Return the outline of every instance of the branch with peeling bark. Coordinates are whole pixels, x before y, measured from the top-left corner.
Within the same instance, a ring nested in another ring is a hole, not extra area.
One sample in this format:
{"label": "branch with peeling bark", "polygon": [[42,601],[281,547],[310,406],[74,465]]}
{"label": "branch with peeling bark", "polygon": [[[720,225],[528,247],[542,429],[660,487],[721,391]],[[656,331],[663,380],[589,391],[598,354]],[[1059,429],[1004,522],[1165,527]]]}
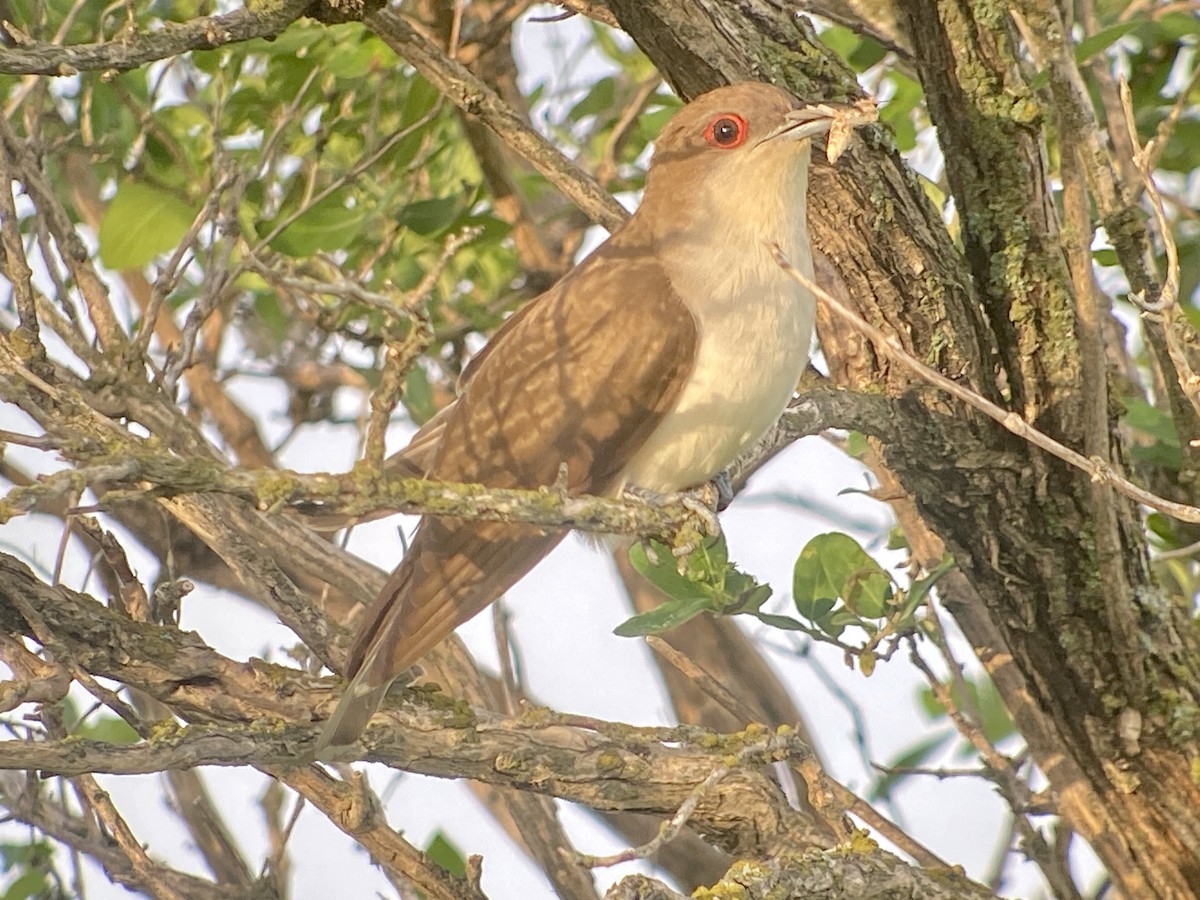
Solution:
{"label": "branch with peeling bark", "polygon": [[[812,753],[792,729],[775,732],[759,727],[723,737],[695,727],[638,728],[533,709],[518,717],[501,716],[416,691],[375,721],[360,747],[343,749],[342,754],[439,777],[465,777],[569,799],[597,809],[634,809],[672,815],[688,802],[687,820],[734,852],[763,858],[804,839],[812,825],[791,807],[761,764],[786,760],[802,764]],[[318,792],[325,781],[294,767],[315,740],[317,728],[308,722],[333,699],[327,685],[295,670],[263,663],[239,664],[225,659],[191,636],[130,620],[82,595],[44,585],[12,557],[1,557],[0,615],[6,628],[23,630],[11,603],[13,591],[40,615],[80,665],[157,697],[184,718],[201,724],[157,728],[149,739],[137,745],[116,745],[77,739],[0,743],[0,769],[31,769],[68,776],[86,773],[134,774],[211,765],[255,765]],[[206,724],[218,721],[246,722],[239,729]]]}

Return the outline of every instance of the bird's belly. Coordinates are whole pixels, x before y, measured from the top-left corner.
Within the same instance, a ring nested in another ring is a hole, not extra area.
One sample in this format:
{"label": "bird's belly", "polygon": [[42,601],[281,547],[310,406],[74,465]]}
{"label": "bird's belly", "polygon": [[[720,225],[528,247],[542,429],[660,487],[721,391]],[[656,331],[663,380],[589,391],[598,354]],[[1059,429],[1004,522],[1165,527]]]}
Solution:
{"label": "bird's belly", "polygon": [[792,395],[808,360],[813,321],[813,302],[806,292],[792,284],[756,296],[745,304],[731,304],[727,310],[705,316],[698,322],[700,341],[696,362],[676,404],[630,461],[624,472],[624,483],[660,492],[683,490],[707,482],[753,444],[776,422]]}

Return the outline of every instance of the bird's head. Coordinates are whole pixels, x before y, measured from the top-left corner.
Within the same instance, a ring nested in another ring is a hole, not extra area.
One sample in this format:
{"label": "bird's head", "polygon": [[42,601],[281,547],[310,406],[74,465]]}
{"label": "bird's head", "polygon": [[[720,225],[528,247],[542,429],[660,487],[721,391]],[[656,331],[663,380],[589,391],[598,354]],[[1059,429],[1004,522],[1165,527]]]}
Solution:
{"label": "bird's head", "polygon": [[706,228],[708,216],[771,217],[776,208],[803,204],[812,137],[829,131],[836,117],[830,106],[808,106],[777,86],[755,82],[721,87],[698,97],[673,116],[656,141],[641,208],[653,211],[660,224],[677,233],[691,226]]}

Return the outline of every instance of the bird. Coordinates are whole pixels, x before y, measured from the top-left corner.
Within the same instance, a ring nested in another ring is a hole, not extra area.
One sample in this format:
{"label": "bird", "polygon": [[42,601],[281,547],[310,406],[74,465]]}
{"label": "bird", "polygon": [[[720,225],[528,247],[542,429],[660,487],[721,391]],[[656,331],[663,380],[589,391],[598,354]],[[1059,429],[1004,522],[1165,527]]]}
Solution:
{"label": "bird", "polygon": [[[777,265],[770,245],[775,244],[804,276],[814,274],[805,209],[812,138],[829,131],[837,117],[834,106],[805,104],[777,85],[748,81],[703,93],[676,112],[657,138],[640,205],[631,218],[552,287],[509,317],[464,370],[457,399],[422,427],[393,463],[391,470],[436,480],[530,489],[566,482],[567,493],[617,496],[626,488],[668,494],[706,484],[764,435],[783,412],[807,364],[815,314],[814,297]],[[525,524],[424,516],[405,555],[361,620],[346,666],[348,686],[317,740],[317,749],[356,742],[393,681],[444,638],[524,577],[569,531]]]}

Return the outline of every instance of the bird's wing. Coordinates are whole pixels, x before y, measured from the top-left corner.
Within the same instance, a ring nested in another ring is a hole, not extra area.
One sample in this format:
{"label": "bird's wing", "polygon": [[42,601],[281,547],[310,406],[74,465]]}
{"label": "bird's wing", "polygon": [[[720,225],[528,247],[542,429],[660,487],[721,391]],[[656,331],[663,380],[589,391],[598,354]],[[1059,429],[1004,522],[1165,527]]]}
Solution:
{"label": "bird's wing", "polygon": [[[614,488],[625,465],[669,410],[687,379],[697,348],[695,321],[648,249],[614,239],[506,324],[492,340],[446,420],[428,478],[508,488],[534,488],[554,484],[564,463],[570,492],[603,493]],[[547,530],[527,525],[427,517],[420,525],[408,553],[366,615],[350,657],[349,675],[362,672],[368,682],[387,682],[520,579],[565,536],[566,529]]]}

